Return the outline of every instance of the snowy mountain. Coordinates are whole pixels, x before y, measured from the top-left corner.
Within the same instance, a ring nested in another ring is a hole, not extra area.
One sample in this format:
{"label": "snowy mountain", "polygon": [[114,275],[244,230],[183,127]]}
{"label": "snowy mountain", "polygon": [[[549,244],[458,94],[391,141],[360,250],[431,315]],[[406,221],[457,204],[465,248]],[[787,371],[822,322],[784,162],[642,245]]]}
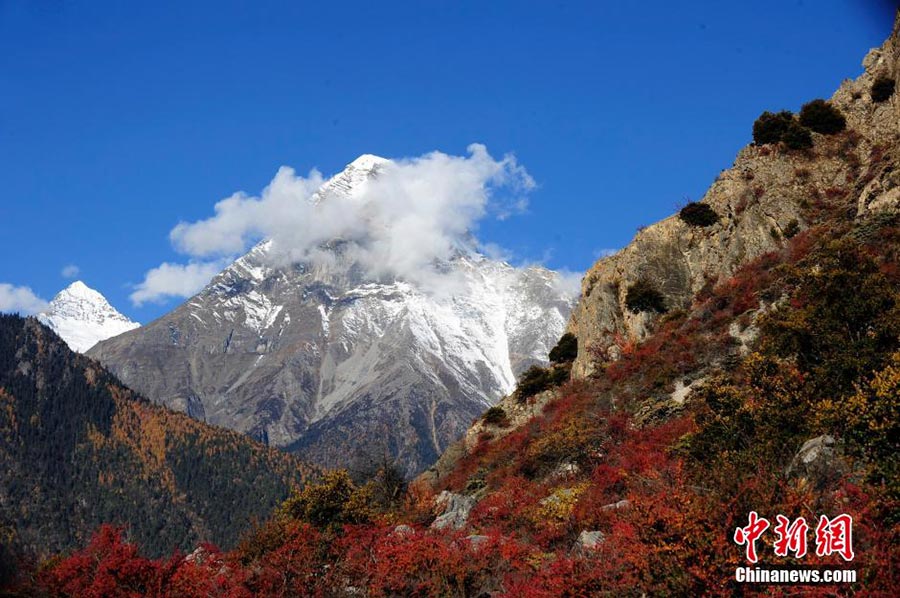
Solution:
{"label": "snowy mountain", "polygon": [[56,295],[50,303],[47,310],[38,314],[37,318],[52,329],[75,351],[84,353],[98,342],[137,328],[141,325],[132,321],[112,307],[103,295],[87,286],[81,281],[75,281]]}
{"label": "snowy mountain", "polygon": [[[563,333],[575,297],[561,285],[558,274],[540,267],[518,268],[487,258],[462,241],[450,259],[433,264],[445,288],[437,290],[406,280],[373,276],[359,262],[351,244],[339,239],[322,246],[325,258],[307,262],[287,262],[274,240],[261,242],[214,278],[206,288],[171,313],[135,331],[99,344],[90,352],[132,387],[154,400],[214,424],[239,430],[279,447],[301,451],[305,458],[330,466],[346,466],[365,454],[388,452],[400,458],[410,475],[422,470],[467,429],[472,420],[514,387],[516,375],[532,364],[546,362],[548,352]],[[323,185],[311,201],[353,201],[387,160],[365,154]]]}

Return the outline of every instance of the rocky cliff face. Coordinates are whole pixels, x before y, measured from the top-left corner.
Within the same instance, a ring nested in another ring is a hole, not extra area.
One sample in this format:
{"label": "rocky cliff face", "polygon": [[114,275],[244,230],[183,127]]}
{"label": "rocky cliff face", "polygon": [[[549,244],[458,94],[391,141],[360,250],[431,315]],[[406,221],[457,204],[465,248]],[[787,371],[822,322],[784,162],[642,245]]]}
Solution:
{"label": "rocky cliff face", "polygon": [[891,168],[900,130],[900,101],[895,93],[888,101],[874,102],[869,92],[878,77],[900,78],[899,20],[890,39],[880,48],[870,51],[863,63],[864,73],[855,80],[846,80],[830,100],[847,118],[847,131],[837,136],[814,135],[815,147],[808,152],[784,152],[772,145],[749,145],[739,153],[732,167],[722,172],[701,200],[715,211],[720,221],[709,227],[690,226],[675,215],[639,231],[631,243],[617,253],[595,263],[582,280],[582,299],[572,314],[567,330],[579,338],[579,354],[572,371],[576,378],[591,375],[597,362],[617,357],[623,342],[644,340],[656,315],[651,312],[631,312],[626,306],[627,291],[638,281],[649,281],[662,294],[669,309],[685,308],[695,294],[708,284],[733,273],[738,266],[781,245],[786,237],[807,226],[800,211],[811,204],[848,193],[858,198],[857,218],[875,211],[893,210],[900,202],[900,175]]}
{"label": "rocky cliff face", "polygon": [[[452,258],[434,266],[447,289],[428,289],[400,279],[372,279],[343,241],[336,240],[321,249],[327,258],[311,263],[284,263],[273,241],[261,243],[218,275],[204,290],[171,313],[138,330],[98,345],[90,353],[145,396],[205,421],[247,433],[274,446],[303,452],[304,457],[331,466],[346,466],[363,453],[388,453],[398,456],[410,475],[433,462],[446,446],[462,434],[474,418],[514,387],[516,374],[534,363],[546,362],[548,352],[563,332],[574,298],[560,286],[557,274],[541,268],[520,269],[488,259],[462,244]],[[342,201],[377,173],[382,159],[364,155],[324,186],[312,201]]]}

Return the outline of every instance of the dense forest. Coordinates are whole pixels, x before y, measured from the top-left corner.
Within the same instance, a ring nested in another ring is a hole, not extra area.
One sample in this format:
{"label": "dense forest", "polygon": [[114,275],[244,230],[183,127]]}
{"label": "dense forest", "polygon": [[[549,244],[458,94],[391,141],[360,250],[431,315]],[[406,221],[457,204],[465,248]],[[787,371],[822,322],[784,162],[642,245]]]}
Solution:
{"label": "dense forest", "polygon": [[128,390],[95,361],[73,352],[49,329],[33,319],[0,314],[0,530],[7,558],[12,554],[44,556],[83,545],[101,523],[122,524],[129,538],[150,555],[169,554],[173,549],[192,550],[201,540],[232,547],[253,519],[266,517],[275,505],[287,497],[291,487],[302,483],[309,470],[294,458],[258,444],[240,434],[221,430],[153,405]]}

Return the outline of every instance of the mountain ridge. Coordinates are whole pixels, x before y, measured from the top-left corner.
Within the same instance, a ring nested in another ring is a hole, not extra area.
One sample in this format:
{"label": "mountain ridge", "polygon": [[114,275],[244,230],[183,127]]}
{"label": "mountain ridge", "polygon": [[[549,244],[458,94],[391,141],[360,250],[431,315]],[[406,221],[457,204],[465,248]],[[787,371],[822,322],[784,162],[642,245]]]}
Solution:
{"label": "mountain ridge", "polygon": [[233,547],[255,518],[264,517],[314,470],[293,457],[262,446],[237,433],[220,430],[152,404],[124,386],[96,361],[72,351],[56,333],[35,319],[0,314],[0,482],[0,541],[11,535],[15,547],[37,555],[66,550],[84,542],[92,530],[103,522],[123,525],[142,548],[153,555],[192,549],[202,540]]}

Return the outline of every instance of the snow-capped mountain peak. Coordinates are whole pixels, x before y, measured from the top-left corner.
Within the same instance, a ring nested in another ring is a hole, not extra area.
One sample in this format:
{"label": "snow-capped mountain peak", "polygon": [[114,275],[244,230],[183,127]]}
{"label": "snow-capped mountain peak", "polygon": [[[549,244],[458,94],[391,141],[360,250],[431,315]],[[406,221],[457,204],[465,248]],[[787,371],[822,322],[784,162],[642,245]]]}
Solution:
{"label": "snow-capped mountain peak", "polygon": [[348,166],[358,170],[366,170],[370,171],[379,166],[391,161],[390,160],[373,154],[362,154],[350,163]]}
{"label": "snow-capped mountain peak", "polygon": [[50,303],[47,310],[37,315],[39,320],[54,330],[74,350],[83,353],[99,341],[107,339],[140,326],[140,324],[132,321],[112,307],[102,294],[78,280],[72,283],[56,295]]}
{"label": "snow-capped mountain peak", "polygon": [[[576,296],[562,287],[559,274],[540,268],[517,268],[479,253],[472,235],[458,235],[448,255],[433,260],[421,279],[371,267],[353,240],[337,238],[323,242],[311,259],[280,260],[279,238],[262,241],[218,274],[203,290],[170,313],[134,333],[98,344],[90,353],[146,397],[214,424],[235,429],[287,450],[303,450],[304,457],[329,467],[344,467],[367,450],[388,450],[400,460],[409,476],[420,472],[469,427],[470,422],[514,387],[517,375],[533,364],[546,363],[548,353],[562,334]],[[391,161],[365,153],[323,184],[313,197],[313,203],[336,201],[338,206],[371,199],[369,186],[394,165]]]}
{"label": "snow-capped mountain peak", "polygon": [[333,196],[355,197],[362,192],[367,181],[378,174],[380,169],[391,163],[391,160],[370,154],[363,154],[351,162],[339,173],[328,180],[314,195],[313,202],[317,203]]}
{"label": "snow-capped mountain peak", "polygon": [[97,291],[88,287],[82,280],[76,280],[67,287],[58,293],[57,298],[67,298],[83,300],[96,304],[100,304],[106,301],[105,297]]}

